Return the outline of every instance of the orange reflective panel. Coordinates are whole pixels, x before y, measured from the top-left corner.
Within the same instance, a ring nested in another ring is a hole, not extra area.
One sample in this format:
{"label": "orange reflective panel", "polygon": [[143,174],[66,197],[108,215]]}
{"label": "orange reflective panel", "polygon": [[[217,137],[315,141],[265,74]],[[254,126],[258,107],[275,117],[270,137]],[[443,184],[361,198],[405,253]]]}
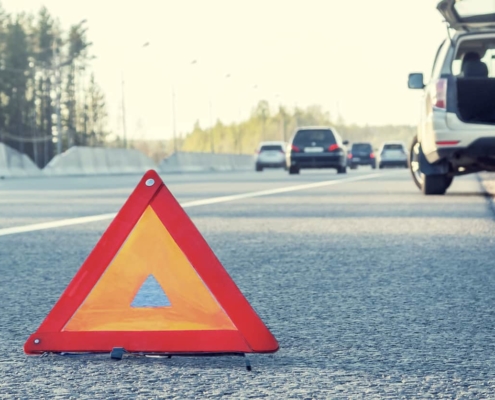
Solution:
{"label": "orange reflective panel", "polygon": [[[138,222],[107,269],[76,312],[64,327],[62,331],[145,331],[238,330],[218,303],[155,213],[149,205]],[[148,285],[155,285],[154,289],[160,292],[159,306],[144,304],[138,292]]]}

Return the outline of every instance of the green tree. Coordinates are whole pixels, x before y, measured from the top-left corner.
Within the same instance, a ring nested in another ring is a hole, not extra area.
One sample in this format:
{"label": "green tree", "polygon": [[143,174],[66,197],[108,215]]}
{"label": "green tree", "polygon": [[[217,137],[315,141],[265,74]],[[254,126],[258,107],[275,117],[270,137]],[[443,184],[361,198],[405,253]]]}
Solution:
{"label": "green tree", "polygon": [[104,144],[107,134],[104,128],[107,116],[105,100],[104,96],[100,88],[96,82],[94,74],[91,74],[88,92],[88,103],[84,104],[85,109],[84,116],[85,132],[87,132],[86,137],[89,143],[84,143],[93,146],[100,146]]}
{"label": "green tree", "polygon": [[29,56],[27,36],[22,23],[23,16],[21,15],[8,22],[7,28],[4,55],[4,62],[5,68],[3,72],[5,77],[4,85],[5,93],[7,98],[5,127],[10,133],[14,134],[21,139],[20,144],[20,150],[23,151],[24,143],[23,138],[26,127],[27,104],[26,97],[29,75]]}
{"label": "green tree", "polygon": [[[77,79],[84,79],[82,73],[86,69],[88,57],[88,47],[92,44],[88,42],[86,35],[87,29],[81,24],[71,26],[68,36],[68,44],[67,61],[69,64],[66,80],[66,102],[67,118],[66,123],[68,147],[73,145],[84,144],[85,140],[84,135],[79,135],[78,128],[80,128],[77,114],[78,108],[76,103],[77,93]],[[83,121],[86,121],[87,117],[83,116]],[[86,109],[83,107],[83,113]]]}
{"label": "green tree", "polygon": [[[105,143],[106,132],[105,128],[106,114],[104,97],[93,76],[87,74],[90,59],[88,49],[91,44],[88,40],[86,30],[81,24],[72,26],[68,32],[64,32],[58,23],[44,6],[35,16],[25,13],[9,16],[0,5],[0,140],[30,156],[41,167],[47,164],[54,154],[54,137],[57,109],[54,93],[59,93],[63,101],[60,108],[63,118],[61,132],[68,133],[63,141],[63,149],[74,144],[101,145]],[[62,71],[61,78],[62,85],[59,84],[57,71]]]}
{"label": "green tree", "polygon": [[36,71],[35,91],[34,96],[35,101],[34,110],[36,117],[36,132],[38,137],[45,139],[38,143],[33,143],[35,149],[37,148],[43,155],[42,160],[37,161],[39,166],[44,166],[53,156],[53,120],[54,108],[52,98],[53,57],[55,45],[60,45],[60,38],[57,34],[58,30],[55,22],[46,7],[42,7],[37,16],[37,22],[33,31],[33,54]]}

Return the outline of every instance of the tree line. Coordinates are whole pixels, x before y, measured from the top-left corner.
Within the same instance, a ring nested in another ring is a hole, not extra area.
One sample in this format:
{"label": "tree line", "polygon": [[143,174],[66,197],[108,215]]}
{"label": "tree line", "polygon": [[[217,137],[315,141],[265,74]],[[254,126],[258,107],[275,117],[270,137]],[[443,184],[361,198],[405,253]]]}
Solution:
{"label": "tree line", "polygon": [[106,135],[105,124],[107,115],[104,96],[90,68],[91,56],[91,43],[88,39],[84,20],[65,31],[61,28],[60,22],[51,16],[48,10],[44,7],[35,15],[27,13],[9,14],[0,4],[0,141],[28,155],[39,167],[44,167],[55,154],[74,145],[87,145],[96,146],[104,144]]}
{"label": "tree line", "polygon": [[253,110],[248,120],[225,125],[219,119],[214,126],[209,128],[202,128],[198,121],[191,132],[186,133],[180,141],[180,149],[184,151],[247,154],[253,154],[260,141],[289,141],[297,126],[333,126],[345,140],[352,142],[364,141],[370,142],[376,147],[380,146],[384,141],[393,140],[398,140],[409,143],[416,132],[416,128],[408,125],[361,126],[353,124],[346,124],[341,116],[331,117],[330,113],[323,110],[321,106],[315,105],[304,108],[296,107],[292,109],[282,106],[274,111],[266,100],[261,100]]}

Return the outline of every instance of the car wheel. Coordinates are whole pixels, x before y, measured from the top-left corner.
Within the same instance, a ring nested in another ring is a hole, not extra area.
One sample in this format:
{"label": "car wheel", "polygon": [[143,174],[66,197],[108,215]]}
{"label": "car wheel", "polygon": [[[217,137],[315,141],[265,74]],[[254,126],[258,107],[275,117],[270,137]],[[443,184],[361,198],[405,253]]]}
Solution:
{"label": "car wheel", "polygon": [[300,171],[298,167],[294,166],[290,166],[289,169],[289,174],[291,175],[295,174],[299,174],[299,170]]}
{"label": "car wheel", "polygon": [[255,171],[256,170],[257,172],[261,172],[263,171],[263,167],[259,165],[256,165]]}
{"label": "car wheel", "polygon": [[376,164],[372,164],[371,167],[372,169],[376,169]]}
{"label": "car wheel", "polygon": [[340,174],[346,174],[347,172],[347,167],[345,166],[341,167],[338,167],[337,169],[337,173]]}
{"label": "car wheel", "polygon": [[357,169],[357,166],[356,165],[352,165],[351,164],[350,169],[353,170]]}
{"label": "car wheel", "polygon": [[410,149],[409,167],[415,184],[425,195],[444,195],[452,183],[454,178],[445,174],[427,175],[422,173],[419,167],[419,159],[421,152],[421,147],[416,135],[412,141]]}
{"label": "car wheel", "polygon": [[445,175],[423,175],[423,181],[422,190],[425,195],[444,195],[447,189],[450,185],[452,181],[452,178]]}
{"label": "car wheel", "polygon": [[379,169],[383,169],[385,167],[381,164],[379,164]]}
{"label": "car wheel", "polygon": [[420,145],[417,139],[417,136],[414,136],[411,145],[409,154],[410,154],[409,162],[409,166],[412,177],[414,182],[419,189],[422,190],[423,182],[423,175],[419,168],[419,155],[421,150]]}

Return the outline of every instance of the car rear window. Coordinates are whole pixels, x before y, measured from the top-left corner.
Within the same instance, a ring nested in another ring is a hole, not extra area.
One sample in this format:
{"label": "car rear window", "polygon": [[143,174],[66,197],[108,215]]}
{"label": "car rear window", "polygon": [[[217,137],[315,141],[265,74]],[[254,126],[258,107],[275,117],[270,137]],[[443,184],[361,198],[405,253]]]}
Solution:
{"label": "car rear window", "polygon": [[309,146],[323,146],[325,147],[336,143],[335,137],[332,131],[327,129],[316,129],[314,130],[301,130],[296,133],[293,143],[296,146],[302,147]]}
{"label": "car rear window", "polygon": [[260,151],[278,151],[282,150],[282,146],[280,145],[263,145],[262,147],[261,145]]}
{"label": "car rear window", "polygon": [[352,151],[363,152],[371,152],[372,150],[372,146],[369,144],[364,143],[362,144],[353,144],[352,147]]}
{"label": "car rear window", "polygon": [[385,144],[383,150],[403,150],[403,146],[400,144]]}

